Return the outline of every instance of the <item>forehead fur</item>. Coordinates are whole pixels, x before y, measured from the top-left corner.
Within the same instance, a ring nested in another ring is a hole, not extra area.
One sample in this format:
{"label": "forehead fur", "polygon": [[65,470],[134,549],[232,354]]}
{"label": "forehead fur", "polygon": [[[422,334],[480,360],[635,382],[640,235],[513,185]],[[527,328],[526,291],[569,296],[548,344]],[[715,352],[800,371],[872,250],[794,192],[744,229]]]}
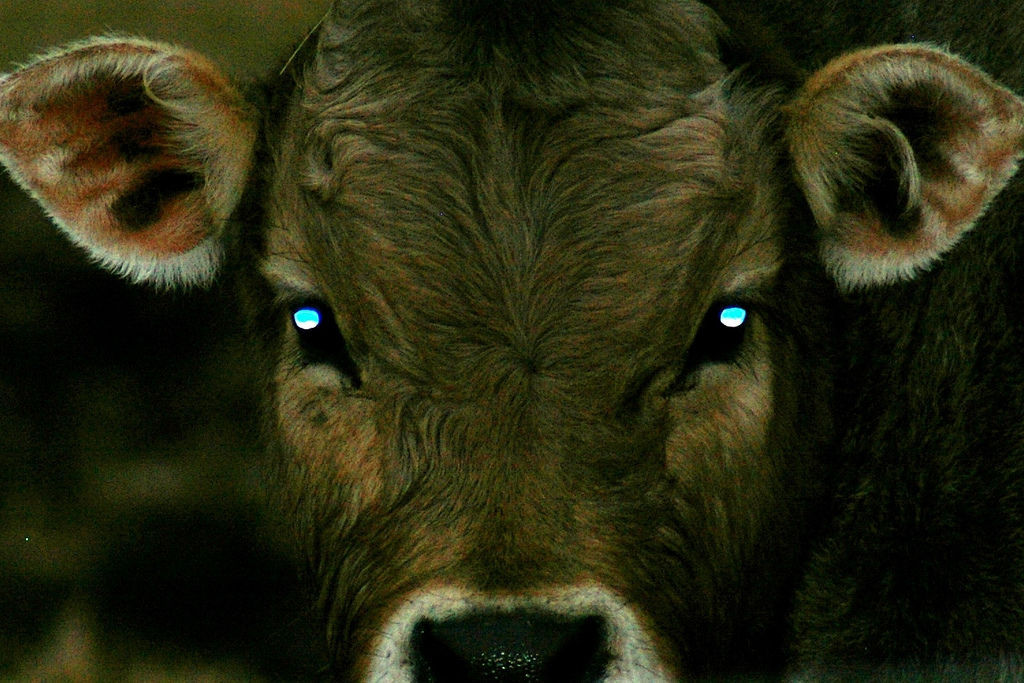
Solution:
{"label": "forehead fur", "polygon": [[[402,18],[413,16],[420,4],[395,2],[395,14],[368,21],[369,4],[353,3],[326,31],[291,112],[272,193],[269,248],[273,271],[285,260],[335,305],[355,348],[371,351],[409,376],[444,385],[492,390],[487,381],[465,374],[502,367],[509,373],[547,374],[589,368],[602,377],[633,374],[621,365],[655,365],[681,353],[705,307],[715,298],[778,265],[771,220],[778,200],[759,178],[771,176],[774,150],[757,149],[765,101],[738,101],[712,51],[715,22],[684,2],[672,8],[672,17],[622,13],[616,6],[593,15],[591,25],[574,23],[516,64],[500,59],[501,38],[488,51],[440,21],[420,23],[414,56],[382,62],[382,56],[413,49]],[[522,64],[549,59],[551,68],[524,71]],[[422,12],[441,17],[442,6],[426,5]]]}
{"label": "forehead fur", "polygon": [[[518,0],[514,2],[486,2],[479,0],[348,0],[337,3],[323,30],[318,65],[319,84],[330,87],[356,73],[366,78],[361,86],[371,87],[372,71],[402,72],[408,78],[416,70],[425,76],[438,75],[498,82],[526,96],[560,106],[600,91],[611,97],[621,96],[621,82],[658,82],[665,88],[694,90],[715,76],[718,67],[717,40],[725,27],[705,5],[687,0],[666,3],[647,0]],[[396,83],[377,81],[382,94],[395,95]]]}

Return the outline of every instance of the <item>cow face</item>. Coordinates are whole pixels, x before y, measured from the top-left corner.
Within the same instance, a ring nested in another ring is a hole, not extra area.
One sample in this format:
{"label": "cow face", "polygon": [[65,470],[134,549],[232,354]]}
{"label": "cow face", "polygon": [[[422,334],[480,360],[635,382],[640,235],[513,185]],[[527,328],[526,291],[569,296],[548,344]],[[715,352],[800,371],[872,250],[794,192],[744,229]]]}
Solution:
{"label": "cow face", "polygon": [[466,4],[340,4],[285,72],[256,144],[257,116],[207,62],[187,51],[142,41],[94,41],[49,55],[0,82],[0,144],[6,164],[72,236],[108,264],[138,279],[174,284],[210,279],[224,250],[242,265],[241,285],[268,355],[267,425],[282,497],[315,580],[337,671],[352,680],[490,680],[499,669],[542,680],[659,680],[735,666],[777,665],[785,615],[828,434],[828,310],[834,289],[910,276],[956,242],[1013,172],[1022,136],[1022,104],[973,68],[935,49],[895,46],[841,56],[794,93],[723,66],[716,41],[728,29],[696,2],[623,9],[615,6],[475,12]]}
{"label": "cow face", "polygon": [[[404,49],[398,44],[373,47],[335,37],[360,19],[336,16],[297,86],[274,159],[260,266],[279,305],[274,414],[297,517],[333,523],[304,525],[316,574],[334,577],[326,600],[338,654],[347,667],[380,673],[378,662],[412,662],[448,645],[418,645],[417,630],[483,611],[516,617],[545,612],[601,626],[587,645],[629,678],[642,668],[668,674],[683,656],[689,665],[716,657],[736,635],[719,602],[725,595],[745,612],[761,610],[762,596],[743,585],[768,523],[780,537],[795,533],[791,502],[806,497],[805,448],[796,448],[795,430],[814,443],[823,424],[807,373],[793,361],[794,312],[777,306],[797,276],[783,269],[788,209],[779,167],[781,155],[766,128],[779,122],[769,94],[742,92],[713,58],[712,18],[677,13],[661,18],[670,45],[595,45],[582,55],[563,45],[549,47],[565,65],[532,84],[518,70],[465,56],[454,63],[428,51],[424,64],[382,61],[353,74],[351,65]],[[631,65],[628,73],[585,61],[589,53]],[[774,392],[803,397],[776,414]],[[296,316],[315,316],[321,324],[306,330]]]}

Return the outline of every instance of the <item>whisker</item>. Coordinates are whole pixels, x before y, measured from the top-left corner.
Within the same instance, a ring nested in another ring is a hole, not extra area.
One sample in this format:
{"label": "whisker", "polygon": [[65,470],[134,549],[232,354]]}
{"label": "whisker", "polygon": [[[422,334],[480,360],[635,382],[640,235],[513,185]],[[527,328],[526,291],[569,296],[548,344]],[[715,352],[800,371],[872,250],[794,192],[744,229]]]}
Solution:
{"label": "whisker", "polygon": [[289,68],[298,54],[310,39],[319,29],[331,12],[330,7],[324,14],[307,33],[302,40],[289,57],[277,76],[282,76]]}

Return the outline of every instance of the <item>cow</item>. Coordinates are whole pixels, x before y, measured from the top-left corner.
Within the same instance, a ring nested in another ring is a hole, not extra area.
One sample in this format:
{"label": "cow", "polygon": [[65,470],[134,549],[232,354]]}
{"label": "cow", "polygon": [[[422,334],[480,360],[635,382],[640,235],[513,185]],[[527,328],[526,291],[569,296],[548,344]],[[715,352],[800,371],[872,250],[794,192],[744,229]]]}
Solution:
{"label": "cow", "polygon": [[[906,10],[892,37],[866,19],[859,35],[829,39],[854,21],[839,8],[822,21],[816,5],[643,0],[494,3],[471,0],[340,0],[265,84],[239,89],[202,55],[173,45],[127,37],[97,37],[47,53],[0,80],[0,160],[62,230],[102,265],[134,281],[173,289],[229,281],[266,374],[264,430],[280,508],[290,520],[299,559],[310,574],[335,676],[352,681],[656,681],[753,674],[811,679],[863,675],[1019,675],[1024,628],[1024,415],[1020,329],[1014,172],[1024,145],[1024,102],[984,71],[934,43],[940,22]],[[991,59],[1002,81],[1015,81],[1004,57]]]}

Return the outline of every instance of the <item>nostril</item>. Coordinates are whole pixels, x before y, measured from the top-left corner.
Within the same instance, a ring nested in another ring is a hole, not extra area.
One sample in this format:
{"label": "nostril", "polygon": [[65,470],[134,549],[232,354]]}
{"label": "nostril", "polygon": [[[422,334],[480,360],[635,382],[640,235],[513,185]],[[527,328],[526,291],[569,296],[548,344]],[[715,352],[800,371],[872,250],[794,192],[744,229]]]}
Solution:
{"label": "nostril", "polygon": [[439,621],[422,620],[415,626],[411,645],[415,664],[416,680],[420,683],[445,683],[452,681],[487,683],[518,682],[545,683],[549,682],[582,683],[596,682],[603,678],[609,658],[605,622],[597,616],[568,618],[531,612],[497,612],[480,614]]}

